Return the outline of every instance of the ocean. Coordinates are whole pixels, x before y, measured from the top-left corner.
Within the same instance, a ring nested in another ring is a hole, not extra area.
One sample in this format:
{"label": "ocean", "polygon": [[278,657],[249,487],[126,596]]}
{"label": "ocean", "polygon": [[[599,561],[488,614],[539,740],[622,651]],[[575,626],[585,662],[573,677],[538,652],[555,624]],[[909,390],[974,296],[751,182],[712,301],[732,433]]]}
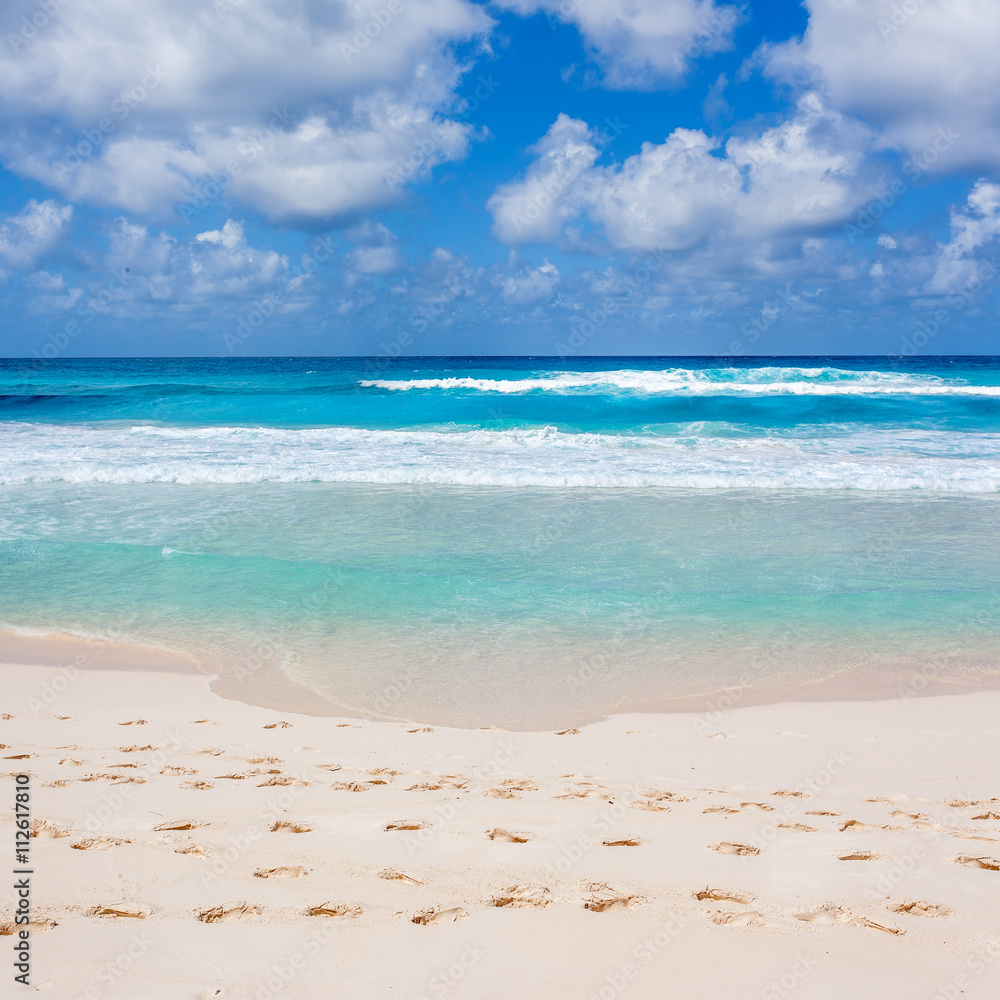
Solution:
{"label": "ocean", "polygon": [[1000,674],[1000,359],[974,357],[638,358],[336,358],[0,360],[0,641],[53,634],[183,652],[214,676],[219,692],[251,702],[281,701],[315,712],[459,725],[541,729],[701,698],[710,706],[782,697],[909,695],[951,684],[992,684]]}

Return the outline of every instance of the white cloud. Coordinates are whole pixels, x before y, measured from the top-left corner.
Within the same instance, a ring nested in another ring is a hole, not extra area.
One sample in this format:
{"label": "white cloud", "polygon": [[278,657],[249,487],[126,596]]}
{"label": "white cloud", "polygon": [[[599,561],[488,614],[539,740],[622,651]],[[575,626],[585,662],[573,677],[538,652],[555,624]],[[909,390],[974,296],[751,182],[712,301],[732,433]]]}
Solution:
{"label": "white cloud", "polygon": [[765,50],[762,54],[769,73],[779,79],[821,88],[833,108],[862,118],[881,129],[885,145],[909,152],[925,170],[957,170],[969,166],[1000,165],[1000,60],[996,59],[1000,38],[1000,5],[994,0],[852,0],[804,0],[810,16],[804,37]]}
{"label": "white cloud", "polygon": [[61,206],[51,200],[40,202],[31,199],[19,214],[0,219],[0,261],[13,268],[20,270],[33,268],[40,259],[57,245],[68,231],[73,209],[68,205]]}
{"label": "white cloud", "polygon": [[289,280],[289,259],[271,250],[262,250],[247,244],[242,223],[228,219],[222,229],[199,233],[190,242],[182,242],[164,233],[150,234],[146,227],[119,218],[110,232],[110,246],[104,262],[104,273],[115,278],[108,283],[114,294],[104,307],[109,311],[121,310],[132,315],[145,304],[156,303],[163,308],[187,309],[217,300],[244,299],[278,287]]}
{"label": "white cloud", "polygon": [[963,210],[953,210],[951,214],[951,240],[939,246],[934,274],[927,286],[928,292],[947,293],[965,288],[981,266],[975,257],[976,251],[1000,237],[1000,185],[981,180],[974,185]]}
{"label": "white cloud", "polygon": [[878,237],[877,242],[878,246],[887,249],[896,249],[898,245],[897,241],[891,236],[887,234],[883,234]]}
{"label": "white cloud", "polygon": [[527,16],[542,11],[550,18],[577,25],[585,43],[604,72],[604,83],[614,88],[646,88],[681,78],[692,61],[702,56],[731,48],[733,31],[741,19],[738,9],[732,6],[717,6],[713,0],[539,0],[494,0],[497,5]]}
{"label": "white cloud", "polygon": [[522,267],[516,274],[506,275],[500,279],[500,284],[505,300],[512,305],[528,305],[542,300],[551,298],[560,280],[560,271],[546,259],[538,268]]}
{"label": "white cloud", "polygon": [[563,239],[580,242],[585,221],[598,224],[613,248],[634,251],[649,249],[682,250],[691,248],[717,233],[740,241],[807,233],[840,223],[876,190],[876,177],[865,164],[864,150],[871,140],[865,127],[825,108],[816,95],[808,94],[800,101],[795,116],[753,138],[730,138],[725,147],[699,130],[678,128],[661,144],[645,143],[639,153],[614,166],[594,166],[600,153],[594,136],[583,122],[561,115],[534,149],[537,157],[522,179],[500,186],[488,202],[499,238],[507,243],[546,242]]}
{"label": "white cloud", "polygon": [[[405,179],[465,153],[471,128],[447,117],[461,69],[450,49],[453,43],[484,35],[492,22],[472,0],[393,0],[366,10],[344,0],[258,0],[254,3],[207,4],[202,0],[150,0],[140,5],[121,0],[92,0],[87,4],[69,4],[22,49],[0,48],[0,154],[8,166],[74,197],[145,213],[162,212],[214,182],[231,195],[278,221],[339,217],[389,204],[399,197],[399,185],[386,182],[385,175],[409,164]],[[36,10],[35,4],[13,0],[2,13],[4,33]]]}

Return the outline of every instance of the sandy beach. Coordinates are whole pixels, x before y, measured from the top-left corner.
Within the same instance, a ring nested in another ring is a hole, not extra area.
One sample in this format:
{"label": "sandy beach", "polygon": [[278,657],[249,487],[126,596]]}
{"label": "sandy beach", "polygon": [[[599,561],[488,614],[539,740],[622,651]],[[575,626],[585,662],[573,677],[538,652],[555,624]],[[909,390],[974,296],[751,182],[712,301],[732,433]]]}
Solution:
{"label": "sandy beach", "polygon": [[[29,774],[31,821],[31,984],[39,992],[68,1000],[126,997],[147,1000],[353,997],[559,998],[991,997],[1000,989],[1000,692],[877,701],[790,703],[695,713],[623,715],[567,733],[468,730],[294,715],[223,700],[201,675],[6,665],[0,730],[7,793],[13,802],[16,774]],[[15,896],[6,892],[2,922],[9,935]],[[5,841],[13,842],[13,812],[4,810]]]}

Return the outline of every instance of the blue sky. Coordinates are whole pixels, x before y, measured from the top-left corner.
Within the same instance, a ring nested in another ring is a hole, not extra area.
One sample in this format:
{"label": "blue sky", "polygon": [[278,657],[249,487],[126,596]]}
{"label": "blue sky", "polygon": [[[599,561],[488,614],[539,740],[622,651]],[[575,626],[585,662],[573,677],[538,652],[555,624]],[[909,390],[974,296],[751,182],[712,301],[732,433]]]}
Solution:
{"label": "blue sky", "polygon": [[336,0],[8,0],[0,14],[0,356],[371,354],[807,354],[996,353],[1000,280],[1000,6],[992,0],[774,0],[736,5],[706,0],[377,0],[364,4]]}

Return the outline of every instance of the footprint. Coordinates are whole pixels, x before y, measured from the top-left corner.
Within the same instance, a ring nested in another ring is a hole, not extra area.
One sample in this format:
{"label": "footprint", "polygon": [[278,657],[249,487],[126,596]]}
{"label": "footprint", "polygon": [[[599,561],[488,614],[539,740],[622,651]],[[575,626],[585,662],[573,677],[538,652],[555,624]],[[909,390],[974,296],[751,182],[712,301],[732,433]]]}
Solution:
{"label": "footprint", "polygon": [[772,792],[772,796],[779,797],[791,797],[802,798],[806,794],[801,791],[783,789]]}
{"label": "footprint", "polygon": [[342,917],[357,918],[361,916],[363,912],[362,907],[353,904],[341,903],[334,903],[327,901],[325,903],[310,907],[305,911],[307,916],[315,916]]}
{"label": "footprint", "polygon": [[117,751],[125,753],[150,751],[154,750],[154,746],[148,744],[143,746],[137,745],[133,745],[125,747],[118,747]]}
{"label": "footprint", "polygon": [[206,859],[212,857],[214,852],[209,849],[201,847],[195,844],[191,844],[181,848],[175,849],[174,853],[196,857],[202,859]]}
{"label": "footprint", "polygon": [[71,758],[65,758],[59,761],[59,765],[77,766],[81,766],[83,762],[79,760]]}
{"label": "footprint", "polygon": [[32,920],[25,924],[17,924],[13,921],[0,923],[0,936],[11,936],[17,934],[22,930],[26,930],[32,935],[44,933],[59,925],[56,921],[45,918]]}
{"label": "footprint", "polygon": [[134,763],[123,763],[112,765],[107,765],[111,768],[116,769],[120,769],[137,768],[139,765],[133,762]]}
{"label": "footprint", "polygon": [[276,821],[271,827],[271,832],[307,833],[312,831],[311,827],[307,825],[288,821]]}
{"label": "footprint", "polygon": [[447,909],[437,910],[427,910],[414,915],[411,919],[413,923],[420,925],[426,925],[451,923],[468,916],[465,910],[456,907]]}
{"label": "footprint", "polygon": [[175,821],[168,821],[154,827],[154,832],[169,831],[181,831],[195,829],[209,824],[197,821],[185,820],[177,820]]}
{"label": "footprint", "polygon": [[967,867],[993,871],[1000,871],[1000,862],[992,858],[986,856],[976,857],[961,855],[954,859],[955,862]]}
{"label": "footprint", "polygon": [[865,824],[861,821],[851,819],[845,822],[839,827],[839,832],[843,832],[849,829],[856,827],[860,829],[865,827]]}
{"label": "footprint", "polygon": [[206,755],[218,756],[223,754],[225,752],[221,749],[217,748],[207,748],[200,751],[201,754]]}
{"label": "footprint", "polygon": [[[283,762],[280,759],[271,757],[257,757],[253,758],[249,758],[247,763],[256,764],[278,764]],[[341,765],[337,765],[334,769],[339,769]],[[317,765],[323,767],[327,765]]]}
{"label": "footprint", "polygon": [[[384,776],[393,777],[397,776],[402,772],[383,767],[372,769],[366,772],[373,776]],[[340,765],[317,765],[321,767],[326,767],[332,770],[336,770],[340,768]]]}
{"label": "footprint", "polygon": [[215,776],[217,780],[225,779],[234,780],[244,780],[247,776],[242,774],[230,773],[231,774],[226,774]]}
{"label": "footprint", "polygon": [[385,869],[378,873],[378,877],[388,880],[395,880],[404,881],[414,885],[422,885],[426,882],[415,875],[405,872],[393,869]]}
{"label": "footprint", "polygon": [[630,909],[641,900],[638,896],[621,894],[604,883],[592,883],[588,888],[591,893],[590,898],[584,901],[584,908],[593,912],[603,912],[619,909]]}
{"label": "footprint", "polygon": [[68,837],[70,834],[69,830],[47,820],[37,820],[32,823],[31,833],[31,837],[42,839],[58,839]]}
{"label": "footprint", "polygon": [[754,808],[763,811],[774,811],[774,807],[766,803],[754,802],[741,802],[741,808]]}
{"label": "footprint", "polygon": [[198,920],[205,923],[249,922],[256,919],[262,912],[259,907],[245,903],[237,903],[230,907],[222,905],[198,913]]}
{"label": "footprint", "polygon": [[891,908],[893,912],[910,914],[919,916],[944,918],[954,916],[954,911],[949,907],[924,901],[914,901],[897,904]]}
{"label": "footprint", "polygon": [[868,851],[858,850],[837,858],[842,861],[873,861],[881,859],[881,855]]}
{"label": "footprint", "polygon": [[107,850],[123,844],[131,843],[130,841],[108,837],[92,837],[77,842],[70,845],[71,849],[82,850]]}
{"label": "footprint", "polygon": [[635,800],[630,803],[631,808],[639,810],[656,812],[663,811],[663,812],[670,811],[670,807],[663,805],[659,802],[654,800]]}
{"label": "footprint", "polygon": [[139,919],[147,919],[149,915],[148,911],[138,910],[133,910],[116,907],[100,906],[96,906],[89,911],[87,915],[98,917],[126,918]]}
{"label": "footprint", "polygon": [[842,815],[839,812],[826,810],[811,810],[804,813],[807,815],[830,816],[835,817]]}
{"label": "footprint", "polygon": [[192,724],[219,724],[214,720],[206,719],[193,720]]}
{"label": "footprint", "polygon": [[4,759],[15,760],[20,760],[27,759],[31,757],[31,753],[24,753],[22,754],[18,754],[5,756]]}
{"label": "footprint", "polygon": [[407,730],[408,733],[430,733],[435,731],[432,727],[423,727]]}
{"label": "footprint", "polygon": [[740,813],[738,809],[720,805],[718,806],[709,807],[703,810],[703,814],[735,814]]}
{"label": "footprint", "polygon": [[302,877],[308,873],[301,866],[284,866],[271,869],[258,869],[254,871],[254,877],[265,879],[271,878],[280,879],[286,879]]}
{"label": "footprint", "polygon": [[970,818],[973,820],[1000,820],[1000,813],[993,811],[988,811],[981,814],[975,815]]}
{"label": "footprint", "polygon": [[195,769],[179,766],[168,766],[161,769],[160,774],[163,775],[177,776],[198,774],[199,772]]}
{"label": "footprint", "polygon": [[264,725],[263,728],[268,729],[284,729],[291,728],[291,724],[285,721],[280,721],[275,723]]}
{"label": "footprint", "polygon": [[724,926],[743,927],[763,926],[765,922],[762,914],[757,911],[717,911],[709,916],[714,923]]}
{"label": "footprint", "polygon": [[691,800],[688,797],[667,791],[655,789],[646,789],[641,793],[646,797],[658,801],[664,801],[687,802]]}
{"label": "footprint", "polygon": [[147,720],[143,719],[138,719],[134,720],[125,721],[117,723],[122,726],[141,725],[147,724]]}
{"label": "footprint", "polygon": [[193,781],[184,782],[179,785],[179,788],[189,790],[210,790],[214,788],[212,784],[203,780]]}
{"label": "footprint", "polygon": [[603,840],[603,846],[613,847],[620,846],[627,846],[632,847],[641,846],[641,840],[633,837],[614,840]]}
{"label": "footprint", "polygon": [[330,787],[335,790],[338,790],[354,792],[364,792],[370,790],[368,785],[355,782],[333,782]]}
{"label": "footprint", "polygon": [[345,723],[341,723],[337,724],[337,728],[353,728],[358,729],[362,727],[353,724]]}
{"label": "footprint", "polygon": [[728,901],[743,904],[748,904],[753,901],[754,897],[752,895],[732,890],[716,888],[705,888],[694,893],[695,899],[700,900]]}
{"label": "footprint", "polygon": [[780,828],[788,829],[800,832],[817,832],[817,828],[799,823],[780,823],[776,825]]}
{"label": "footprint", "polygon": [[518,844],[526,843],[532,839],[532,834],[510,831],[500,828],[495,828],[486,832],[486,834],[491,840]]}
{"label": "footprint", "polygon": [[760,849],[754,846],[746,845],[730,842],[720,842],[719,844],[709,845],[711,849],[723,854],[745,856],[755,856],[760,854]]}
{"label": "footprint", "polygon": [[439,784],[421,782],[423,783],[417,783],[408,787],[405,791],[435,791],[440,790],[444,787]]}
{"label": "footprint", "polygon": [[[320,769],[335,772],[342,769],[342,765],[338,764],[320,764],[316,766]],[[263,762],[274,763],[280,763],[275,759],[259,759],[251,761],[251,763],[259,763]]]}
{"label": "footprint", "polygon": [[893,810],[889,816],[907,818],[916,821],[927,821],[929,817],[921,813],[913,813],[900,810]]}
{"label": "footprint", "polygon": [[549,904],[550,889],[543,887],[534,887],[515,885],[506,888],[499,894],[491,899],[491,904],[495,907],[505,908],[509,907],[518,908],[524,907],[543,908]]}
{"label": "footprint", "polygon": [[524,778],[522,779],[505,779],[499,783],[500,786],[506,788],[516,791],[528,791],[533,792],[539,790],[539,786],[530,779]]}
{"label": "footprint", "polygon": [[309,782],[304,780],[285,775],[275,775],[259,783],[257,787],[276,786],[306,786],[310,784]]}
{"label": "footprint", "polygon": [[520,799],[521,796],[514,789],[496,787],[488,789],[482,793],[486,797],[509,800],[513,800]]}
{"label": "footprint", "polygon": [[581,735],[581,730],[574,728],[570,728],[565,730],[555,733],[555,735],[563,736],[568,735]]}
{"label": "footprint", "polygon": [[387,832],[398,831],[414,831],[428,828],[429,824],[420,821],[412,820],[391,821],[383,826],[383,830]]}
{"label": "footprint", "polygon": [[895,935],[904,935],[906,930],[888,925],[881,924],[861,915],[855,914],[829,902],[824,904],[816,910],[803,912],[795,915],[797,920],[817,924],[827,924],[840,923],[853,926],[867,927]]}

